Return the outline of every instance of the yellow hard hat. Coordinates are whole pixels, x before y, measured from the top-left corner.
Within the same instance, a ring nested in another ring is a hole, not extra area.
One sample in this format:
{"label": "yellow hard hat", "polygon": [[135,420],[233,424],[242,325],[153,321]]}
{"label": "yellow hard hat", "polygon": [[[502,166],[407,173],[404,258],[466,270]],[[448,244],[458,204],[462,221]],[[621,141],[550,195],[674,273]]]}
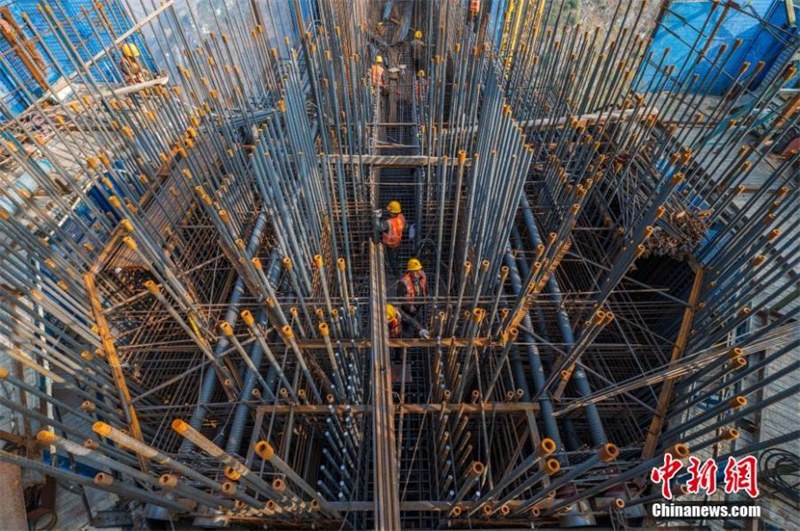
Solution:
{"label": "yellow hard hat", "polygon": [[417,72],[417,76],[420,78],[424,78],[425,76],[425,71],[421,69]]}
{"label": "yellow hard hat", "polygon": [[423,267],[419,259],[415,258],[412,258],[408,260],[407,265],[407,271],[419,271],[423,269]]}
{"label": "yellow hard hat", "polygon": [[126,43],[122,45],[122,50],[124,54],[129,57],[139,57],[140,53],[137,46],[131,43]]}
{"label": "yellow hard hat", "polygon": [[401,205],[399,201],[390,201],[387,206],[388,213],[389,212],[394,214],[398,214],[401,213]]}
{"label": "yellow hard hat", "polygon": [[417,39],[422,39],[423,35],[421,31],[419,30],[417,30],[414,34],[414,38]]}
{"label": "yellow hard hat", "polygon": [[395,309],[393,305],[387,303],[386,308],[386,320],[389,321],[393,320],[396,316],[397,314]]}
{"label": "yellow hard hat", "polygon": [[383,61],[383,60],[382,56],[378,55],[377,57],[376,55],[376,63],[382,63]]}

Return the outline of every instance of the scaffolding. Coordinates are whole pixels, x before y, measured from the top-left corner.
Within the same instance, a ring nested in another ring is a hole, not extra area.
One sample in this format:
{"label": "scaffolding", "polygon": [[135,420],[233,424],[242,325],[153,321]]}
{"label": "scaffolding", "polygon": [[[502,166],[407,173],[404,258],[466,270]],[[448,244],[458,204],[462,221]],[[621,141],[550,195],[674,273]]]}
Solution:
{"label": "scaffolding", "polygon": [[[619,2],[607,28],[586,28],[567,19],[563,3],[538,0],[506,2],[500,39],[486,30],[493,22],[481,2],[327,0],[218,3],[213,9],[174,2],[125,1],[118,25],[108,23],[106,2],[82,9],[81,26],[102,28],[88,57],[69,36],[70,19],[56,16],[60,2],[40,1],[48,38],[26,16],[18,23],[35,47],[20,45],[0,57],[0,67],[13,71],[9,58],[36,66],[42,54],[60,77],[37,76],[42,94],[22,114],[3,101],[2,154],[0,344],[12,363],[0,376],[11,393],[0,400],[14,420],[20,451],[0,450],[0,461],[133,500],[145,516],[192,525],[400,529],[615,525],[643,518],[636,508],[654,500],[646,477],[667,451],[678,457],[712,446],[720,460],[760,446],[737,446],[737,422],[797,393],[796,363],[770,377],[752,378],[751,353],[771,352],[757,367],[797,351],[798,151],[783,149],[799,127],[798,99],[781,92],[798,72],[785,53],[784,64],[738,63],[736,41],[718,43],[718,29],[736,7],[715,1],[698,25],[691,58],[657,54],[650,45],[660,26],[641,19],[643,6]],[[423,261],[430,287],[401,337],[389,337],[385,306],[403,307],[377,227],[389,200],[399,200],[414,234],[405,238],[398,257]],[[124,45],[139,48],[142,78],[126,78]],[[385,82],[375,85],[370,72],[378,54],[384,58]],[[705,90],[733,70],[734,78],[720,96]],[[90,476],[58,463],[57,454],[91,468]],[[783,377],[786,390],[765,397],[764,388]],[[421,51],[410,46],[416,30],[423,34]],[[709,62],[706,78],[695,72],[701,61]]]}

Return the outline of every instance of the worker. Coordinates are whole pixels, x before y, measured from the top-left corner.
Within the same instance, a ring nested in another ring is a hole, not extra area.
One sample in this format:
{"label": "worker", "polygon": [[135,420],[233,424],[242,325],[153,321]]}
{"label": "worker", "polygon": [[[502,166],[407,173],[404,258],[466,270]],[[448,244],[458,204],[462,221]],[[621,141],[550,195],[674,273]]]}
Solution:
{"label": "worker", "polygon": [[376,62],[372,65],[371,74],[371,78],[372,86],[374,91],[378,91],[383,89],[385,85],[385,79],[383,63],[383,59],[381,55],[377,55],[375,61]]}
{"label": "worker", "polygon": [[147,71],[142,65],[139,60],[140,52],[137,46],[132,43],[124,43],[122,46],[122,59],[120,64],[120,68],[125,77],[125,81],[130,84],[140,83],[146,81],[149,76]]}
{"label": "worker", "polygon": [[408,328],[410,333],[410,337],[417,336],[424,339],[429,339],[430,335],[429,331],[413,318],[409,316],[405,315],[391,304],[386,304],[386,318],[389,338],[396,339],[404,336],[404,324],[408,324]]}
{"label": "worker", "polygon": [[470,17],[477,17],[480,12],[481,7],[480,2],[480,0],[470,0],[469,3],[469,13]]}
{"label": "worker", "polygon": [[414,64],[414,70],[417,71],[421,70],[424,66],[427,60],[426,53],[426,45],[422,39],[423,35],[422,31],[418,30],[414,34],[414,39],[410,42],[412,60]]}
{"label": "worker", "polygon": [[386,318],[389,336],[391,338],[399,338],[402,333],[402,325],[400,313],[395,308],[392,304],[386,304]]}
{"label": "worker", "polygon": [[388,219],[385,220],[380,223],[380,230],[388,264],[391,271],[396,276],[400,275],[398,260],[399,260],[399,252],[401,245],[403,236],[406,226],[406,222],[401,210],[401,205],[398,201],[394,200],[389,202],[386,209],[389,215]]}
{"label": "worker", "polygon": [[418,309],[415,303],[421,298],[427,297],[428,291],[427,278],[421,262],[418,258],[410,258],[407,263],[406,273],[403,275],[398,283],[397,292],[397,296],[405,301],[402,308],[405,313],[415,317]]}
{"label": "worker", "polygon": [[423,98],[427,96],[428,83],[425,77],[425,71],[421,69],[417,71],[417,78],[415,82],[415,88],[416,98],[418,102],[423,101]]}

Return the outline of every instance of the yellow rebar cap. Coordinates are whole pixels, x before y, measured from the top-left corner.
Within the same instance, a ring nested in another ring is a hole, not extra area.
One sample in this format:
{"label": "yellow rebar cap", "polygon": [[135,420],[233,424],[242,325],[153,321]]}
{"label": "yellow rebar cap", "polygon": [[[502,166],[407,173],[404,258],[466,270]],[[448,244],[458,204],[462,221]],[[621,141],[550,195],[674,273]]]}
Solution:
{"label": "yellow rebar cap", "polygon": [[264,460],[270,460],[274,455],[274,450],[272,446],[266,441],[262,440],[262,441],[257,442],[254,448],[256,454]]}
{"label": "yellow rebar cap", "polygon": [[56,438],[52,432],[46,430],[42,430],[37,433],[36,438],[38,442],[49,445],[54,443]]}

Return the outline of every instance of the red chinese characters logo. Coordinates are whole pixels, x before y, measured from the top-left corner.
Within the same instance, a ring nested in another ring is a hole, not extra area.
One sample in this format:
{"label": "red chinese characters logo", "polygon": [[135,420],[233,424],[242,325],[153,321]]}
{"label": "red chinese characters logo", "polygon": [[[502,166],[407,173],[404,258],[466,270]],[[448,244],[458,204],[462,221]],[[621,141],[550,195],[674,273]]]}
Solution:
{"label": "red chinese characters logo", "polygon": [[717,475],[718,467],[713,459],[707,459],[704,463],[694,457],[689,457],[690,464],[687,469],[690,475],[690,479],[686,482],[688,492],[692,494],[696,494],[702,491],[709,495],[714,494],[717,489]]}
{"label": "red chinese characters logo", "polygon": [[725,492],[730,494],[743,491],[752,498],[756,498],[759,494],[759,490],[757,484],[757,462],[755,456],[745,456],[737,461],[734,457],[729,457],[724,470]]}
{"label": "red chinese characters logo", "polygon": [[670,453],[664,454],[664,464],[660,467],[654,467],[651,471],[650,479],[656,484],[661,483],[662,496],[666,499],[672,499],[673,495],[671,489],[670,482],[680,470],[683,466],[681,462],[673,457]]}
{"label": "red chinese characters logo", "polygon": [[[723,472],[724,491],[729,494],[743,492],[752,498],[756,498],[759,494],[757,483],[757,459],[753,456],[746,456],[740,459],[729,457]],[[693,494],[704,493],[712,496],[717,490],[717,475],[719,468],[715,460],[709,459],[702,461],[694,457],[689,457],[689,464],[686,470],[689,476],[685,483],[687,493]],[[683,467],[682,463],[670,454],[665,454],[663,465],[651,469],[650,478],[653,483],[660,484],[662,497],[669,500],[673,499],[671,483]]]}

